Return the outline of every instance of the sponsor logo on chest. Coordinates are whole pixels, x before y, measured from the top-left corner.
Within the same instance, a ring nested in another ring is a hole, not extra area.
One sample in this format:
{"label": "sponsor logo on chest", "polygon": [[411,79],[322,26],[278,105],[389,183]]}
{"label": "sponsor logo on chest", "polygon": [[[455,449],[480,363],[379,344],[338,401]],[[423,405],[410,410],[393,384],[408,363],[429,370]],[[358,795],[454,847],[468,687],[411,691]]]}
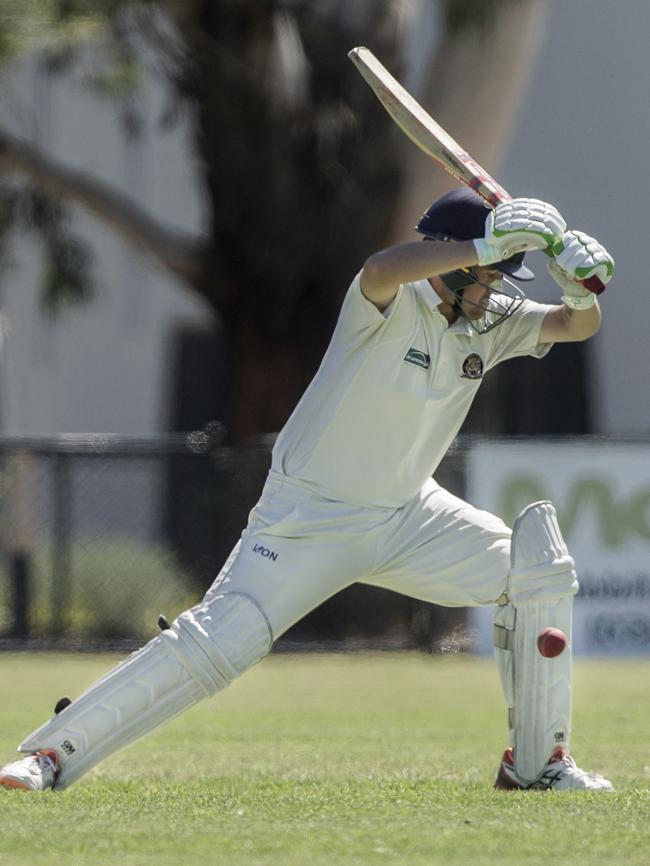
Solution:
{"label": "sponsor logo on chest", "polygon": [[423,351],[412,347],[408,351],[403,360],[408,363],[426,370],[429,369],[430,363],[430,356]]}

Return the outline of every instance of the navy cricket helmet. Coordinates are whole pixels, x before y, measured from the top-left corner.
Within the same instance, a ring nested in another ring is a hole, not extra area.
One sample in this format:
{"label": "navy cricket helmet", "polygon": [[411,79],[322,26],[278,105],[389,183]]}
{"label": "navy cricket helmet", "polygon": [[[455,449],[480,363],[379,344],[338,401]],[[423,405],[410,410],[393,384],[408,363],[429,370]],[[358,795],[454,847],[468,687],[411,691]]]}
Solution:
{"label": "navy cricket helmet", "polygon": [[[484,237],[485,221],[490,208],[473,190],[466,188],[459,188],[448,193],[436,201],[423,215],[415,227],[416,231],[430,238],[438,240],[471,240]],[[519,281],[529,281],[535,278],[534,272],[523,264],[525,253],[521,252],[491,266]]]}

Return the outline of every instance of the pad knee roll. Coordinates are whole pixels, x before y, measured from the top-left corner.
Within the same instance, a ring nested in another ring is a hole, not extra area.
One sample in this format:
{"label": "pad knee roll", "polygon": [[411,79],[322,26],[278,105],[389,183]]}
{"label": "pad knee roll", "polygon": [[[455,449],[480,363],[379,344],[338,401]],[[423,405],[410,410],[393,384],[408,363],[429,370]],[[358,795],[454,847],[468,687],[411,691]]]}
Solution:
{"label": "pad knee roll", "polygon": [[167,630],[132,655],[92,686],[70,705],[23,741],[19,747],[20,752],[31,752],[45,748],[57,750],[61,764],[61,771],[56,784],[57,789],[66,787],[110,754],[178,715],[205,697],[214,694],[270,652],[272,633],[265,615],[252,598],[238,593],[224,593],[213,597],[182,613]]}
{"label": "pad knee roll", "polygon": [[516,606],[531,601],[551,601],[575,595],[579,588],[573,559],[570,555],[558,524],[555,509],[551,502],[543,501],[529,505],[519,516],[514,524],[511,542],[511,564],[507,592],[510,601]]}
{"label": "pad knee roll", "polygon": [[160,637],[168,642],[169,646],[185,669],[202,688],[207,697],[224,688],[234,679],[262,658],[269,652],[272,641],[271,628],[263,612],[250,597],[239,593],[223,593],[215,596],[182,613]]}

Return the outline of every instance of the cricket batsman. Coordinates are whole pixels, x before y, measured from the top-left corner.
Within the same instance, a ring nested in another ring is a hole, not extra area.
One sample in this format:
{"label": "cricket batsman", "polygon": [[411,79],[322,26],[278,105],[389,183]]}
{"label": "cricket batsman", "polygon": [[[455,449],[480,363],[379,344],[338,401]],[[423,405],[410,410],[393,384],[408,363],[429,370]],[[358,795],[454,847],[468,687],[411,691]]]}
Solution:
{"label": "cricket batsman", "polygon": [[[613,790],[609,780],[578,768],[571,756],[571,602],[579,587],[573,563],[550,502],[530,503],[509,529],[500,519],[449,494],[432,476],[462,425],[485,374],[499,363],[521,356],[545,357],[554,343],[586,340],[598,331],[600,306],[581,281],[596,275],[604,285],[613,277],[614,260],[599,242],[579,231],[569,231],[557,208],[538,199],[518,198],[489,210],[469,188],[448,193],[432,205],[415,228],[424,237],[371,254],[348,289],[331,341],[316,375],[275,443],[268,480],[238,543],[203,600],[163,627],[161,633],[70,703],[59,700],[53,717],[18,746],[21,757],[0,770],[0,786],[38,791],[66,788],[112,753],[220,690],[266,655],[277,637],[324,600],[355,581],[386,588],[429,602],[449,606],[493,605],[495,653],[508,709],[509,742],[496,776],[496,789]],[[551,251],[550,273],[563,292],[557,306],[528,300],[517,284],[534,279],[524,254],[537,250]],[[538,634],[547,627],[559,628],[570,640],[564,652],[552,659],[542,657],[535,646]]]}

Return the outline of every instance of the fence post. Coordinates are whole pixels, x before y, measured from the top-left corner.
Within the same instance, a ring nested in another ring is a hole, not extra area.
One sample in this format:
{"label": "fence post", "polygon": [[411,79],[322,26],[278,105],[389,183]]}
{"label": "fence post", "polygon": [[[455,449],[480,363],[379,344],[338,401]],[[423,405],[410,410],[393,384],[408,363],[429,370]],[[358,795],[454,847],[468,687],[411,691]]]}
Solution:
{"label": "fence post", "polygon": [[54,457],[54,493],[53,497],[54,509],[53,521],[54,533],[54,541],[52,567],[51,609],[51,629],[54,636],[60,636],[65,630],[70,591],[71,567],[72,503],[72,488],[68,455],[61,452]]}
{"label": "fence post", "polygon": [[25,638],[29,637],[30,621],[31,589],[30,545],[31,541],[31,522],[30,518],[32,461],[29,452],[22,450],[17,450],[8,456],[7,465],[11,494],[11,501],[7,526],[8,536],[6,543],[9,559],[13,621],[10,636],[16,638]]}

